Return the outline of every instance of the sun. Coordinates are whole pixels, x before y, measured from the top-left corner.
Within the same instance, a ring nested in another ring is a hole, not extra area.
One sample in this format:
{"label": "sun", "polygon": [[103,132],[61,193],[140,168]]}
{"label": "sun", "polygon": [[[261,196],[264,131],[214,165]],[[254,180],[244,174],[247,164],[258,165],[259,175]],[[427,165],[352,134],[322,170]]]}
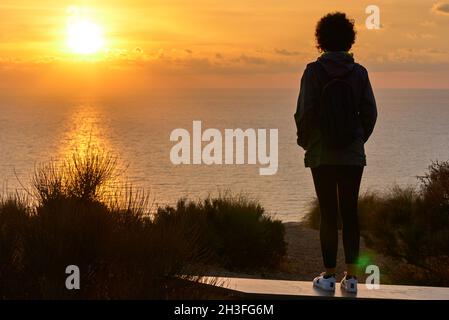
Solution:
{"label": "sun", "polygon": [[103,31],[101,27],[97,24],[87,18],[79,16],[73,16],[68,20],[67,27],[67,45],[70,50],[74,53],[78,54],[87,55],[97,53],[104,47],[105,41],[103,35]]}
{"label": "sun", "polygon": [[91,54],[96,53],[102,49],[104,45],[103,31],[100,26],[90,21],[84,20],[80,20],[69,25],[67,32],[67,44],[71,51],[78,54]]}

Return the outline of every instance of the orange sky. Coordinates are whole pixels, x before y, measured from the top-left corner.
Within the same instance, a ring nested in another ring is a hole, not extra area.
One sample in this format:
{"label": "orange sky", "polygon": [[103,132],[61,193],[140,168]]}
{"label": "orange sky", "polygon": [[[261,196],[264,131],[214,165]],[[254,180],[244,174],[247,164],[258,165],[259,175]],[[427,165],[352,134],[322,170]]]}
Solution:
{"label": "orange sky", "polygon": [[[38,92],[42,93],[84,91],[88,90],[105,92],[150,90],[162,87],[297,87],[299,78],[307,62],[316,58],[317,52],[314,46],[314,28],[317,20],[326,12],[338,10],[343,11],[356,20],[358,33],[357,44],[353,49],[356,59],[370,70],[373,83],[376,88],[403,87],[449,88],[449,1],[415,0],[375,0],[381,11],[382,30],[366,30],[365,25],[365,8],[369,3],[364,1],[240,0],[217,1],[209,0],[182,1],[178,0],[95,0],[88,1],[44,0],[1,0],[0,7],[0,88],[5,92]],[[67,47],[67,30],[68,8],[73,5],[84,8],[88,17],[104,30],[105,48],[98,54],[83,56],[71,52]]]}

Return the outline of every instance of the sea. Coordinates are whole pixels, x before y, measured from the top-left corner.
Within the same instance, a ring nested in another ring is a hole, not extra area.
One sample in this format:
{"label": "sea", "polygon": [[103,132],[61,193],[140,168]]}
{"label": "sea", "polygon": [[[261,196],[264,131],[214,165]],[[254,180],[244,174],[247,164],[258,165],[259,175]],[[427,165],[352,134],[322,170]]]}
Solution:
{"label": "sea", "polygon": [[[78,96],[0,96],[0,195],[28,191],[33,173],[41,164],[68,158],[75,152],[85,149],[87,145],[102,149],[118,157],[124,179],[136,187],[147,190],[156,206],[174,205],[182,197],[196,201],[205,197],[225,192],[245,195],[260,202],[268,213],[285,222],[301,221],[315,197],[310,170],[304,167],[304,152],[296,143],[296,129],[293,116],[295,112],[298,93],[296,89],[243,89],[167,90],[163,89],[143,94],[121,94]],[[418,186],[418,176],[424,175],[431,162],[449,160],[449,90],[381,89],[375,91],[378,110],[378,121],[372,136],[366,145],[367,162],[360,192],[386,192],[395,186]],[[172,164],[170,152],[176,142],[170,141],[170,136],[174,129],[184,129],[192,133],[193,121],[201,121],[203,130],[214,128],[222,132],[226,129],[278,129],[278,171],[272,175],[260,175],[260,164]]]}

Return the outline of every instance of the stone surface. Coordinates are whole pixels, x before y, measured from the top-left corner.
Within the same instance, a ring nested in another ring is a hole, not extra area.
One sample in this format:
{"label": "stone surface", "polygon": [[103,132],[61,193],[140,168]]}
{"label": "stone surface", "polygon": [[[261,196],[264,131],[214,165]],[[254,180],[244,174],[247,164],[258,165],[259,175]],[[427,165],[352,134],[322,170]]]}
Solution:
{"label": "stone surface", "polygon": [[317,289],[314,289],[311,282],[301,281],[273,280],[241,278],[228,278],[222,277],[214,280],[216,280],[215,284],[222,287],[241,292],[250,296],[264,296],[272,298],[279,298],[283,297],[290,298],[338,298],[375,299],[416,300],[449,300],[449,288],[437,287],[410,286],[388,285],[380,285],[380,289],[369,290],[364,283],[360,284],[356,295],[342,292],[338,283],[335,293],[327,293]]}

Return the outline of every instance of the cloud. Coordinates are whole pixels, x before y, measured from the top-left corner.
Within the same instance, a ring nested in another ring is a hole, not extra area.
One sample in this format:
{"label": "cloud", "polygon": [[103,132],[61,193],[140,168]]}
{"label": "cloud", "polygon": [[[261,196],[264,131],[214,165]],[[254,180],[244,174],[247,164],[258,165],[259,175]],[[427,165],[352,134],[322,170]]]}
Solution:
{"label": "cloud", "polygon": [[431,21],[425,20],[423,21],[418,25],[425,28],[432,28],[436,27],[436,25],[435,21]]}
{"label": "cloud", "polygon": [[399,71],[408,72],[414,72],[418,71],[426,72],[445,71],[449,70],[449,52],[444,49],[436,49],[428,48],[422,49],[401,48],[393,50],[389,50],[382,53],[372,53],[363,57],[363,61],[370,71],[393,72]]}
{"label": "cloud", "polygon": [[207,52],[195,52],[189,53],[182,48],[176,49],[144,49],[138,47],[131,50],[110,50],[104,58],[87,62],[81,61],[67,57],[58,58],[48,57],[31,60],[15,61],[0,59],[0,70],[5,69],[35,73],[39,75],[39,70],[53,69],[58,70],[68,70],[68,73],[85,73],[84,69],[99,70],[98,74],[111,71],[149,75],[155,78],[162,76],[167,77],[171,76],[180,77],[187,75],[212,75],[216,76],[223,75],[230,76],[234,75],[239,76],[244,75],[297,73],[302,71],[305,61],[292,57],[279,57],[272,53],[262,54],[254,50],[221,53],[215,51]]}
{"label": "cloud", "polygon": [[262,65],[267,63],[267,60],[264,58],[256,56],[253,56],[245,54],[241,54],[239,58],[233,59],[233,61],[238,62],[242,62],[246,64]]}
{"label": "cloud", "polygon": [[433,13],[441,15],[445,15],[449,16],[449,2],[438,2],[433,5],[432,10]]}
{"label": "cloud", "polygon": [[387,53],[386,56],[388,61],[393,62],[399,64],[407,63],[428,64],[432,64],[449,63],[448,52],[444,50],[434,49],[429,48],[425,49],[418,49],[402,48]]}
{"label": "cloud", "polygon": [[300,52],[298,51],[290,51],[286,49],[281,49],[275,48],[274,51],[276,54],[286,56],[296,56],[300,54]]}
{"label": "cloud", "polygon": [[437,35],[428,33],[407,33],[406,36],[408,39],[413,40],[417,40],[424,39],[422,40],[429,39],[433,39],[437,38]]}

